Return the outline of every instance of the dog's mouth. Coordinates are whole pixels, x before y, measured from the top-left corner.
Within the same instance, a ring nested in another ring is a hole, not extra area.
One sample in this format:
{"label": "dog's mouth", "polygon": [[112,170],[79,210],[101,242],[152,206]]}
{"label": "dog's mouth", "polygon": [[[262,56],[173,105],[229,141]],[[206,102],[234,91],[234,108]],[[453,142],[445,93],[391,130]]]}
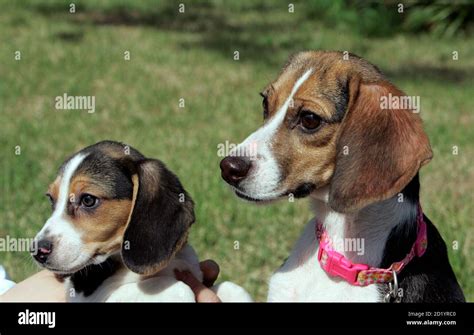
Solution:
{"label": "dog's mouth", "polygon": [[234,193],[239,197],[245,200],[253,202],[260,202],[265,201],[265,200],[252,197],[244,193],[238,189],[234,188]]}
{"label": "dog's mouth", "polygon": [[48,264],[43,265],[44,268],[56,274],[63,276],[68,276],[80,271],[89,265],[93,263],[91,262],[86,262],[88,263],[74,267],[70,269],[56,268],[46,265]]}
{"label": "dog's mouth", "polygon": [[59,267],[55,267],[47,263],[47,262],[43,264],[40,264],[40,266],[58,275],[60,275],[66,277],[71,275],[84,269],[90,265],[95,264],[96,262],[96,255],[95,255],[84,262],[78,265],[74,266],[70,268]]}
{"label": "dog's mouth", "polygon": [[258,197],[250,195],[239,189],[235,187],[231,187],[236,195],[240,198],[247,201],[262,204],[270,203],[279,199],[285,196],[286,195],[282,193],[278,193],[269,195],[259,195]]}
{"label": "dog's mouth", "polygon": [[238,188],[232,186],[233,192],[240,198],[252,202],[263,203],[267,203],[286,197],[303,198],[310,195],[316,188],[316,185],[312,183],[303,183],[297,187],[293,190],[283,192],[270,195],[265,195],[257,197],[249,195]]}

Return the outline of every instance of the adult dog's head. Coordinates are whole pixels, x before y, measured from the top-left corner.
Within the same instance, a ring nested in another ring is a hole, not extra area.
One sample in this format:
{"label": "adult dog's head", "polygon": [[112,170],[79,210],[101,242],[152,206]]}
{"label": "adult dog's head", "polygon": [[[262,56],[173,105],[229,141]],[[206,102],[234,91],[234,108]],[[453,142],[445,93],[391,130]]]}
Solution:
{"label": "adult dog's head", "polygon": [[34,259],[43,267],[60,274],[71,274],[80,270],[91,264],[100,264],[112,255],[121,253],[124,264],[132,271],[142,274],[152,274],[163,268],[186,241],[188,229],[194,221],[193,203],[175,175],[160,161],[146,158],[136,150],[123,144],[110,141],[103,141],[81,150],[65,161],[61,167],[55,180],[49,187],[47,195],[51,201],[53,213],[35,239]]}
{"label": "adult dog's head", "polygon": [[[264,125],[252,134],[221,162],[222,177],[231,185],[238,196],[251,201],[269,201],[292,194],[296,197],[306,196],[319,189],[327,189],[329,206],[340,212],[352,212],[371,203],[391,197],[402,190],[416,174],[422,165],[426,164],[432,157],[429,141],[422,128],[421,120],[407,96],[387,80],[375,66],[356,56],[339,52],[301,52],[290,58],[278,78],[262,91]],[[253,153],[246,156],[240,153]]]}

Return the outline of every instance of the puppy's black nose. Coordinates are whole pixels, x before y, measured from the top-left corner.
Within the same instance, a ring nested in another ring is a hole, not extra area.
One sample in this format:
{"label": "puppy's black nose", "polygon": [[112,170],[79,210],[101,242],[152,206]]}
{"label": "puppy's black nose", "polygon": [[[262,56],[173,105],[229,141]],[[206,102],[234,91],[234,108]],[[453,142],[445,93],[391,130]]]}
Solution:
{"label": "puppy's black nose", "polygon": [[45,263],[52,251],[52,243],[48,240],[40,240],[37,244],[33,251],[33,256],[38,262],[42,264]]}
{"label": "puppy's black nose", "polygon": [[223,179],[231,185],[236,186],[240,181],[246,177],[251,167],[251,163],[249,159],[245,157],[231,156],[227,156],[220,162],[221,174]]}

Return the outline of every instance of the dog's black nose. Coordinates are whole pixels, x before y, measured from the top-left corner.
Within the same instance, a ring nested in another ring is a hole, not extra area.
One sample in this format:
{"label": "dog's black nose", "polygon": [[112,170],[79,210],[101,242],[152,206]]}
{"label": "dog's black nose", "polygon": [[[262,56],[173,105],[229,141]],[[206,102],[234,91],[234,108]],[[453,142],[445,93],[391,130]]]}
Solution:
{"label": "dog's black nose", "polygon": [[227,156],[220,162],[221,174],[223,179],[231,185],[236,186],[240,181],[246,177],[251,167],[251,163],[249,159],[245,157],[231,156]]}
{"label": "dog's black nose", "polygon": [[52,251],[52,243],[48,240],[40,240],[35,247],[33,251],[33,257],[40,263],[44,264]]}

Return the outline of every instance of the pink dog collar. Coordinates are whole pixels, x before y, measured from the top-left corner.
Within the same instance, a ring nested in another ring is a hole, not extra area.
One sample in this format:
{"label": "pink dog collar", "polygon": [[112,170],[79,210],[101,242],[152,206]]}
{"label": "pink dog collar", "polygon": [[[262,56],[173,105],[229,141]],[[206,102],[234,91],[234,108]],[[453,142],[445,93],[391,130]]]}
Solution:
{"label": "pink dog collar", "polygon": [[390,267],[386,269],[371,267],[365,264],[355,264],[333,249],[329,238],[321,223],[317,222],[316,227],[316,232],[319,242],[318,259],[321,266],[329,275],[340,277],[352,285],[359,286],[366,286],[375,283],[385,283],[393,281],[393,270],[397,274],[416,256],[421,257],[427,249],[427,231],[426,224],[423,218],[423,213],[420,205],[418,205],[417,222],[417,238],[410,251],[403,260],[393,263]]}

